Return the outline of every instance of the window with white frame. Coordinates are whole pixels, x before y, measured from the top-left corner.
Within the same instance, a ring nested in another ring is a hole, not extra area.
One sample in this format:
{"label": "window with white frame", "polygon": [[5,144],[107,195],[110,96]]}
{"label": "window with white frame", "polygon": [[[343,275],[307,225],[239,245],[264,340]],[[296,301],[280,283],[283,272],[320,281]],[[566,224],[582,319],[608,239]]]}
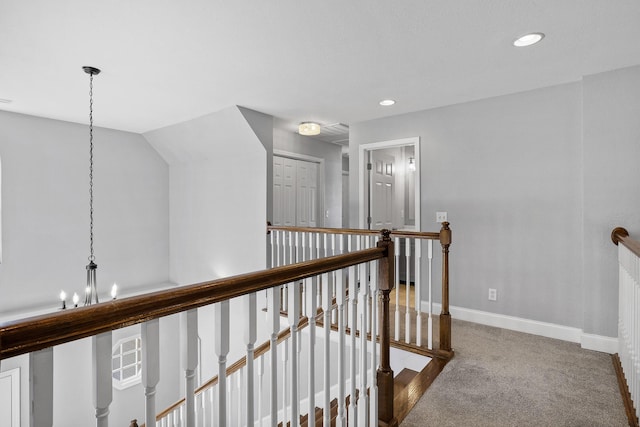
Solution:
{"label": "window with white frame", "polygon": [[141,382],[141,368],[142,364],[141,349],[141,339],[140,335],[135,335],[118,341],[112,351],[112,371],[113,385],[116,389],[121,390],[125,389]]}

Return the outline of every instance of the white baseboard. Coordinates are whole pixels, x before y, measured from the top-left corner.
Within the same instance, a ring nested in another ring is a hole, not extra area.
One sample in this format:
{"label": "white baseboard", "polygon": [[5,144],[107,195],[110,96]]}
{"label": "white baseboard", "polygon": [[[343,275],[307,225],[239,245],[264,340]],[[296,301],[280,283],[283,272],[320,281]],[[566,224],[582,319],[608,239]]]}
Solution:
{"label": "white baseboard", "polygon": [[582,348],[613,354],[618,352],[618,344],[619,342],[617,337],[609,337],[597,335],[583,333],[581,339],[581,344]]}
{"label": "white baseboard", "polygon": [[[477,310],[454,306],[450,306],[449,310],[453,318],[480,324],[562,340],[576,343],[580,343],[582,348],[613,354],[618,351],[618,338],[589,334],[584,333],[582,329],[544,322]],[[433,303],[433,313],[438,314],[441,308],[440,304]],[[428,304],[422,301],[422,312],[428,311]]]}

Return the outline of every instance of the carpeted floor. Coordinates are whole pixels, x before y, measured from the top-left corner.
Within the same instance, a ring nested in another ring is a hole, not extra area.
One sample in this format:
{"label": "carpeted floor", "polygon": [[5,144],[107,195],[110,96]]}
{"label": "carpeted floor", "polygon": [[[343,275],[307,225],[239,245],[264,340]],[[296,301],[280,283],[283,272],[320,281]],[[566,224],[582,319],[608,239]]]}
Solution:
{"label": "carpeted floor", "polygon": [[453,319],[453,345],[456,355],[402,423],[402,427],[423,426],[488,426],[624,426],[628,425],[610,355],[582,349],[577,344],[460,321]]}

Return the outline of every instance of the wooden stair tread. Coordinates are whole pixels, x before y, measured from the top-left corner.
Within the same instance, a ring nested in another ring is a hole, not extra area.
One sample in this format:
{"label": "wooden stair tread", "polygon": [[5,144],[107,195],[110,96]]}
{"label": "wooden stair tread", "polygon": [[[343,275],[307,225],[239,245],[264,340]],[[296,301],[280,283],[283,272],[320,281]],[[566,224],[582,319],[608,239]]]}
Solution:
{"label": "wooden stair tread", "polygon": [[400,423],[415,405],[438,375],[444,368],[448,361],[437,358],[433,358],[425,368],[413,378],[410,381],[401,391],[394,393],[394,413]]}
{"label": "wooden stair tread", "polygon": [[406,368],[394,377],[394,395],[398,395],[405,387],[407,387],[416,376],[419,375],[419,372]]}
{"label": "wooden stair tread", "polygon": [[[338,404],[337,399],[333,399],[330,403],[330,412],[331,426],[335,426],[335,419],[337,418]],[[323,420],[324,412],[322,408],[316,407],[315,410],[315,421],[316,427],[323,427]],[[308,427],[308,413],[300,417],[300,427]],[[286,424],[289,425],[289,423]]]}

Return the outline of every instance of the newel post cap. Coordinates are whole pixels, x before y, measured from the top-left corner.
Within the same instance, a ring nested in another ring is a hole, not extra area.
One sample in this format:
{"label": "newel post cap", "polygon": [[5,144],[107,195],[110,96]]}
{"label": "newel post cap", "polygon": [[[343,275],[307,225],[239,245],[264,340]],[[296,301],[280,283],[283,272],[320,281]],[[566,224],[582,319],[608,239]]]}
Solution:
{"label": "newel post cap", "polygon": [[621,237],[628,237],[629,235],[628,231],[625,228],[621,227],[617,227],[612,230],[611,237],[611,239],[616,246],[619,242]]}
{"label": "newel post cap", "polygon": [[440,241],[441,245],[446,246],[450,245],[452,240],[452,237],[451,230],[449,227],[450,223],[446,221],[442,223],[442,227],[440,231]]}

